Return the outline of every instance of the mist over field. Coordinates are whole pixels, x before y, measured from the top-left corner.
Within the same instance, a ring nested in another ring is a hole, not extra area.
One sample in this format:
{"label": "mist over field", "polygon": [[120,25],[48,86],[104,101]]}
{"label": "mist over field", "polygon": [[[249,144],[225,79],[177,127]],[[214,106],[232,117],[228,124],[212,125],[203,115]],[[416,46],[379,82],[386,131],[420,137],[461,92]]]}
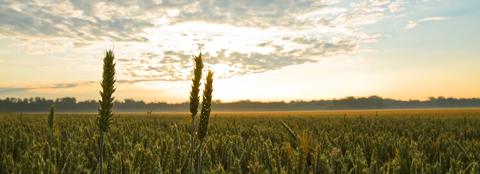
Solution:
{"label": "mist over field", "polygon": [[[376,110],[393,109],[403,109],[456,108],[471,108],[480,107],[480,98],[456,98],[432,97],[427,100],[422,101],[418,100],[410,100],[406,101],[382,98],[377,96],[371,96],[369,97],[349,97],[340,99],[324,100],[303,101],[299,100],[286,102],[282,101],[274,102],[261,102],[248,100],[232,102],[213,101],[212,108],[216,111],[299,111],[322,110],[339,110],[372,109]],[[55,105],[57,111],[64,112],[96,112],[99,103],[94,100],[78,101],[72,97],[59,98],[54,100],[37,97],[28,99],[10,98],[0,99],[0,112],[45,112],[50,105]],[[185,112],[189,106],[189,102],[177,103],[155,102],[146,102],[139,100],[128,99],[121,101],[116,101],[113,109],[117,112]]]}

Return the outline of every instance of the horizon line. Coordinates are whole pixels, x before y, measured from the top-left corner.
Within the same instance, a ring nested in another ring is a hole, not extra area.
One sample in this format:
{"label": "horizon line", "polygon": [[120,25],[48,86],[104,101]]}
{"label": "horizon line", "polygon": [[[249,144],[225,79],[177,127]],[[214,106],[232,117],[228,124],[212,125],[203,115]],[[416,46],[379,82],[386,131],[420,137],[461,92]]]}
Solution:
{"label": "horizon line", "polygon": [[[326,101],[330,101],[341,100],[351,98],[358,99],[376,97],[380,98],[384,100],[407,101],[419,101],[423,102],[427,101],[431,101],[431,98],[439,99],[440,98],[446,99],[469,100],[480,100],[480,97],[456,97],[448,96],[450,97],[444,96],[431,96],[425,99],[399,99],[388,97],[384,97],[377,95],[370,95],[366,96],[348,96],[337,98],[307,99],[303,99],[281,100],[260,100],[244,99],[229,101],[224,101],[220,99],[213,100],[214,103],[237,103],[241,102],[264,103],[274,103],[281,102],[288,103],[303,102]],[[99,99],[90,99],[78,100],[77,97],[70,96],[51,98],[37,96],[33,97],[4,97],[0,98],[0,100],[4,100],[8,98],[19,99],[42,98],[48,100],[53,100],[65,98],[74,98],[77,102],[96,101]],[[124,98],[122,99],[116,99],[115,102],[123,102],[126,100],[132,100],[138,102],[143,102],[146,104],[156,103],[177,104],[182,104],[189,103],[188,100],[181,102],[155,101],[146,101],[141,99],[129,98]]]}

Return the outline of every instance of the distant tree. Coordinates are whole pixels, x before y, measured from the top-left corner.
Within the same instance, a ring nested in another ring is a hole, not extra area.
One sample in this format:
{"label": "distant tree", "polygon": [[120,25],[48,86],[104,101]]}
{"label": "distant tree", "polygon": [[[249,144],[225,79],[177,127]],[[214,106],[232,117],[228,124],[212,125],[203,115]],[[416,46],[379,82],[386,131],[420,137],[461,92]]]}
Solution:
{"label": "distant tree", "polygon": [[[372,96],[368,97],[351,97],[339,99],[326,100],[301,101],[297,100],[288,102],[279,101],[275,102],[262,102],[246,100],[233,102],[228,102],[212,101],[214,109],[218,111],[241,111],[245,110],[256,111],[264,111],[309,110],[340,109],[369,109],[392,108],[434,108],[457,107],[480,107],[480,98],[463,98],[441,97],[431,97],[426,100],[398,100],[386,98],[382,98],[378,96]],[[72,97],[67,97],[56,99],[48,99],[37,97],[23,99],[8,97],[3,99],[0,98],[0,112],[43,112],[52,105],[55,105],[55,110],[63,112],[93,112],[98,111],[99,102],[94,100],[79,101]],[[183,111],[191,104],[188,102],[178,103],[152,102],[146,103],[140,100],[126,99],[123,101],[115,101],[113,110],[117,111],[138,112],[144,112],[151,109],[157,111]]]}

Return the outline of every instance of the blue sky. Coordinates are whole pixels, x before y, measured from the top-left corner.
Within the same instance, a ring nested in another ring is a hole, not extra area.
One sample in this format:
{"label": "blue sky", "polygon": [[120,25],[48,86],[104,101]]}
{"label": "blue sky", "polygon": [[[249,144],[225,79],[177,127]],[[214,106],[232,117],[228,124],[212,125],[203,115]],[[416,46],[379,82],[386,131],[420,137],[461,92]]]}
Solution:
{"label": "blue sky", "polygon": [[334,98],[375,95],[403,99],[425,99],[430,96],[480,97],[480,37],[477,33],[480,29],[479,0],[362,0],[350,1],[328,0],[229,1],[225,0],[193,1],[97,1],[93,3],[86,1],[27,1],[21,2],[0,0],[0,75],[0,97],[25,97],[38,96],[50,98],[72,96],[82,99],[98,99],[98,83],[101,71],[101,60],[106,49],[113,48],[117,59],[118,98],[132,98],[154,101],[180,102],[188,100],[189,81],[191,75],[192,55],[204,52],[207,68],[216,71],[216,98],[228,101],[245,99],[258,100],[282,100]]}

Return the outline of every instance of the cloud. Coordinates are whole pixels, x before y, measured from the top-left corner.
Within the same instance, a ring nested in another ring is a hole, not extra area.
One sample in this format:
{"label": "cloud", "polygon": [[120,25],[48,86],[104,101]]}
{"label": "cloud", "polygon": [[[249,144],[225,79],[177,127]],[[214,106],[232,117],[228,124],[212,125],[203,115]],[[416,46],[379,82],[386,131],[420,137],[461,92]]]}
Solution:
{"label": "cloud", "polygon": [[[290,38],[282,41],[289,44],[278,44],[274,41],[261,43],[256,45],[270,51],[264,53],[260,52],[254,52],[246,53],[239,51],[231,51],[223,49],[213,53],[207,52],[202,55],[207,68],[211,68],[215,71],[220,71],[218,78],[226,78],[237,75],[241,75],[249,73],[258,73],[278,69],[286,66],[318,61],[319,57],[326,57],[350,52],[358,46],[354,41],[346,40],[327,42],[315,37],[299,37],[295,38]],[[171,81],[180,80],[188,80],[191,76],[192,59],[193,55],[183,52],[173,51],[169,50],[162,53],[142,53],[139,58],[125,59],[121,59],[118,64],[124,66],[128,75],[137,78],[145,78],[141,80],[151,79]],[[290,44],[298,47],[290,48],[284,46]]]}
{"label": "cloud", "polygon": [[408,30],[415,28],[417,26],[417,22],[410,20],[409,22],[408,20],[407,26],[406,24],[405,29],[409,29]]}
{"label": "cloud", "polygon": [[392,13],[396,13],[401,12],[405,10],[405,6],[406,2],[402,0],[397,0],[393,2],[388,6],[389,11]]}
{"label": "cloud", "polygon": [[121,11],[120,7],[113,12],[106,10],[98,5],[110,6],[102,2],[91,4],[80,1],[62,1],[58,2],[54,1],[4,1],[0,6],[0,14],[3,18],[0,18],[0,32],[5,35],[13,35],[22,39],[59,37],[70,38],[79,41],[103,41],[107,40],[122,41],[143,41],[147,39],[141,35],[143,28],[154,26],[151,22],[130,16],[119,16],[129,14]]}
{"label": "cloud", "polygon": [[84,85],[93,84],[98,82],[94,81],[83,81],[85,82],[69,83],[59,83],[51,85],[52,86],[39,87],[33,88],[36,89],[54,89],[69,88],[73,88]]}
{"label": "cloud", "polygon": [[432,22],[437,21],[445,20],[447,18],[445,17],[440,17],[436,16],[434,17],[429,17],[423,18],[419,20],[415,21],[412,20],[408,21],[407,26],[406,24],[405,29],[409,30],[412,29],[416,28],[419,24],[424,23]]}
{"label": "cloud", "polygon": [[423,22],[436,21],[440,21],[446,19],[446,17],[425,17],[427,18],[420,19],[419,22]]}
{"label": "cloud", "polygon": [[251,0],[237,1],[213,0],[205,1],[196,1],[185,6],[179,10],[177,16],[173,19],[173,23],[176,23],[192,21],[203,21],[207,22],[228,24],[238,26],[251,26],[260,27],[281,26],[288,27],[305,25],[308,24],[298,20],[297,21],[296,16],[308,13],[322,11],[326,12],[333,8],[332,7],[340,2],[336,0],[324,0],[316,1],[310,0],[302,1],[286,0],[288,1],[276,0]]}
{"label": "cloud", "polygon": [[85,82],[71,83],[58,83],[50,85],[39,86],[35,86],[11,87],[0,87],[0,93],[8,93],[23,92],[32,90],[45,89],[61,89],[74,88],[79,86],[86,85],[90,84],[97,83],[96,81],[83,81]]}
{"label": "cloud", "polygon": [[0,87],[0,94],[5,93],[14,93],[28,91],[28,89],[27,88],[23,88],[7,87]]}
{"label": "cloud", "polygon": [[[110,45],[115,44],[118,67],[119,82],[134,83],[138,81],[161,80],[172,81],[189,79],[191,74],[192,56],[200,51],[204,51],[208,67],[218,71],[218,77],[223,78],[251,73],[256,73],[274,70],[293,65],[319,61],[323,58],[356,52],[364,44],[374,42],[383,34],[368,32],[363,29],[402,12],[406,7],[407,2],[400,0],[362,0],[348,3],[337,0],[255,0],[233,1],[224,0],[136,1],[89,1],[81,0],[59,1],[23,1],[5,0],[0,5],[0,35],[18,40],[19,47],[28,48],[28,54],[35,54],[53,57],[64,57],[54,51],[74,52],[80,61],[84,57],[95,57],[91,54]],[[77,84],[64,84],[56,87],[73,87]]]}

